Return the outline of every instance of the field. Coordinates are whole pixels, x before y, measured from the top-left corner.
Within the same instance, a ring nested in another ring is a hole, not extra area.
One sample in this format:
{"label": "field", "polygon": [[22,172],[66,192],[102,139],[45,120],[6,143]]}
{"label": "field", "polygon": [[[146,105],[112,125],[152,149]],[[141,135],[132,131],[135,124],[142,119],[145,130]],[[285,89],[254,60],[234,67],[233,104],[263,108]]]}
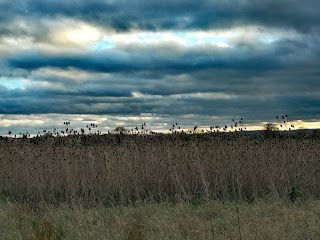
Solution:
{"label": "field", "polygon": [[262,239],[270,239],[289,240],[308,239],[312,240],[320,239],[320,201],[307,201],[299,205],[294,204],[290,202],[272,199],[261,201],[251,204],[243,202],[238,204],[231,202],[208,201],[196,204],[181,203],[177,204],[163,203],[146,203],[133,206],[116,206],[107,208],[101,205],[85,208],[81,205],[62,205],[55,207],[42,204],[40,209],[36,210],[32,209],[28,205],[2,202],[0,206],[0,239],[7,240],[28,239],[46,239],[121,240],[125,239],[132,240],[165,240],[169,239],[176,240],[194,239],[209,240],[215,239],[219,240],[230,239]]}
{"label": "field", "polygon": [[[125,135],[121,134],[69,136],[65,137],[25,139],[19,142],[0,142],[0,190],[2,198],[0,213],[1,228],[7,229],[1,239],[246,239],[320,239],[320,234],[320,142],[318,138],[276,137],[272,138],[254,137],[243,133],[231,134],[202,134]],[[18,234],[19,238],[13,238],[12,232]]]}

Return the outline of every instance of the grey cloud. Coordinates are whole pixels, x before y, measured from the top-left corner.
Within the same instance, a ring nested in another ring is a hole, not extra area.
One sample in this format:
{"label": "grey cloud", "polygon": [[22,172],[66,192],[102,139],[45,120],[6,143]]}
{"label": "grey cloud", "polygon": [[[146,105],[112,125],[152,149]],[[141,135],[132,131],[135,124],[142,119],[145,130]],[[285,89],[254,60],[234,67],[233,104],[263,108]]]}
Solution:
{"label": "grey cloud", "polygon": [[[235,26],[262,25],[267,27],[283,29],[296,29],[302,37],[295,39],[281,39],[271,43],[265,43],[235,39],[233,49],[222,49],[210,44],[188,48],[170,43],[143,45],[117,45],[115,50],[110,50],[77,54],[69,52],[50,54],[34,50],[19,52],[15,55],[3,56],[0,62],[0,77],[7,80],[19,78],[29,79],[25,89],[10,89],[0,86],[0,114],[31,114],[40,113],[113,115],[115,120],[117,116],[140,116],[146,113],[164,117],[160,121],[178,119],[209,124],[208,116],[219,116],[223,119],[230,119],[234,116],[241,116],[254,123],[261,121],[272,121],[276,115],[288,114],[294,119],[320,119],[319,111],[320,103],[319,60],[320,26],[319,3],[315,1],[257,1],[190,1],[88,1],[76,0],[71,1],[27,0],[23,1],[0,1],[0,40],[7,36],[20,38],[31,37],[34,42],[51,43],[47,33],[55,26],[45,22],[60,19],[76,19],[120,31],[129,31],[135,29],[143,29],[151,31],[170,30],[197,30],[230,28]],[[55,69],[60,71],[77,70],[87,73],[88,77],[81,79],[72,79],[65,75],[54,74]],[[200,94],[225,94],[231,98],[205,98]],[[47,68],[53,69],[52,74],[36,74],[40,71]],[[26,23],[27,27],[18,25],[19,21]]]}
{"label": "grey cloud", "polygon": [[310,31],[319,28],[320,18],[318,12],[320,6],[318,1],[314,0],[308,0],[303,2],[296,0],[291,0],[277,1],[271,0],[261,1],[257,0],[251,1],[246,0],[230,1],[194,1],[190,0],[184,1],[152,1],[148,0],[132,1],[91,1],[75,0],[71,1],[28,0],[24,1],[12,1],[0,4],[1,13],[0,18],[3,21],[10,21],[18,16],[32,16],[35,20],[45,17],[67,17],[83,19],[105,26],[109,26],[120,31],[127,31],[131,29],[159,30],[164,29],[212,29],[243,25],[254,24],[284,28],[293,28],[303,32]]}
{"label": "grey cloud", "polygon": [[214,47],[212,50],[209,45],[199,51],[199,49],[184,49],[175,56],[163,54],[163,49],[138,48],[133,52],[128,49],[111,50],[103,53],[58,55],[54,56],[31,52],[21,53],[8,59],[8,62],[11,67],[30,70],[46,67],[67,68],[72,67],[88,71],[103,72],[125,72],[148,71],[166,71],[170,73],[192,72],[204,69],[216,68],[225,69],[260,70],[260,71],[281,68],[289,64],[295,64],[300,62],[309,61],[312,57],[316,57],[308,45],[297,41],[280,41],[267,46],[265,50],[257,52],[253,51],[245,46],[235,48],[235,50],[231,49],[219,50]]}
{"label": "grey cloud", "polygon": [[[14,90],[2,89],[0,104],[2,113],[30,114],[35,113],[111,114],[140,114],[146,112],[157,114],[169,114],[173,115],[188,114],[206,114],[210,112],[217,115],[231,115],[235,112],[239,115],[248,115],[252,119],[265,119],[261,116],[272,116],[281,112],[286,112],[304,119],[316,113],[319,106],[320,83],[317,79],[320,71],[313,69],[307,70],[302,68],[286,73],[287,69],[256,74],[251,75],[243,71],[231,70],[227,71],[221,70],[206,70],[174,76],[165,76],[156,79],[144,78],[117,73],[106,78],[92,76],[93,82],[89,80],[66,88],[54,89],[34,83],[33,87],[23,90]],[[231,99],[203,98],[192,95],[194,93],[224,93],[230,95]],[[142,93],[141,97],[136,97],[131,94],[135,92]],[[61,79],[62,84],[66,79]]]}

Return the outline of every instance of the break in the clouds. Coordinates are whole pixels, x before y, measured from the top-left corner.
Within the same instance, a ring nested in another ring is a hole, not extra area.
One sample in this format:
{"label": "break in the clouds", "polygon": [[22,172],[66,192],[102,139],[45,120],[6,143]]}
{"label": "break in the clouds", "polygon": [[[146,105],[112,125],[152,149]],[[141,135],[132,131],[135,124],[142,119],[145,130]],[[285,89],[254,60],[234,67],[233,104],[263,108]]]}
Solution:
{"label": "break in the clouds", "polygon": [[258,126],[268,121],[274,121],[276,115],[288,114],[293,122],[313,122],[314,128],[320,119],[320,58],[320,16],[318,12],[320,5],[318,1],[271,1],[206,1],[149,1],[91,1],[75,0],[71,1],[26,0],[22,1],[0,1],[0,116],[0,134],[4,134],[10,129],[23,131],[29,128],[34,132],[45,127],[60,126],[64,119],[78,122],[77,126],[85,125],[85,119],[93,119],[107,129],[116,126],[134,127],[140,121],[147,121],[157,129],[164,129],[176,120],[188,127],[195,124],[206,126],[221,124],[234,118],[244,117],[251,126]]}

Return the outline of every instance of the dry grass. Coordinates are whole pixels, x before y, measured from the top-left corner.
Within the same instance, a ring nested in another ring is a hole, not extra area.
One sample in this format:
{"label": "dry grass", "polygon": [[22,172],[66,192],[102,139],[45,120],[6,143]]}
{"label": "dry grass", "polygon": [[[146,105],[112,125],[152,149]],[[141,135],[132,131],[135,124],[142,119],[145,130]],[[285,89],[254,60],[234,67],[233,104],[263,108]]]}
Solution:
{"label": "dry grass", "polygon": [[101,203],[106,205],[118,203],[129,204],[133,202],[149,200],[160,202],[171,201],[194,202],[200,199],[243,200],[251,202],[258,198],[269,196],[284,198],[290,197],[293,201],[320,197],[320,141],[313,139],[252,139],[248,137],[235,137],[219,136],[212,134],[198,134],[192,135],[131,136],[119,135],[93,136],[84,136],[80,139],[76,138],[58,138],[53,141],[40,142],[32,141],[16,143],[0,143],[0,192],[4,195],[16,200],[27,202],[38,202],[57,203],[64,202]]}
{"label": "dry grass", "polygon": [[161,240],[172,239],[176,240],[195,239],[207,240],[216,239],[240,239],[239,229],[243,239],[279,239],[283,240],[308,239],[320,239],[320,201],[307,201],[300,205],[293,204],[286,201],[272,200],[268,201],[264,200],[253,204],[239,203],[239,216],[237,212],[237,204],[229,202],[207,201],[196,205],[188,204],[170,204],[166,203],[158,204],[145,204],[132,207],[118,206],[107,208],[101,205],[85,209],[82,205],[63,205],[53,207],[42,204],[41,209],[36,211],[23,204],[5,203],[0,203],[0,239],[7,240],[23,239],[27,240],[72,239],[84,239],[89,240],[102,239],[111,240],[115,239],[142,240]]}

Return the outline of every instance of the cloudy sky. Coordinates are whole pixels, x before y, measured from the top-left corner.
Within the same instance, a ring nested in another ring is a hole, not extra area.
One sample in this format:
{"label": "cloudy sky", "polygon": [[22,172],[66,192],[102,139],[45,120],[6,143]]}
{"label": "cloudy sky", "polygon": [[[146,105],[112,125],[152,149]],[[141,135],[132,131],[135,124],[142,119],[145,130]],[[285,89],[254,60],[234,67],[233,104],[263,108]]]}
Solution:
{"label": "cloudy sky", "polygon": [[233,119],[243,118],[248,127],[260,128],[265,122],[276,122],[275,116],[289,114],[289,121],[301,127],[320,127],[320,2],[316,0],[233,0],[169,0],[133,0],[0,0],[0,135],[4,135],[10,130],[15,133],[23,132],[36,133],[44,129],[63,128],[63,121],[69,121],[75,129],[95,122],[103,132],[121,126],[131,128],[146,122],[151,130],[169,129],[176,122],[187,128],[195,125],[204,127],[214,125],[231,124]]}

